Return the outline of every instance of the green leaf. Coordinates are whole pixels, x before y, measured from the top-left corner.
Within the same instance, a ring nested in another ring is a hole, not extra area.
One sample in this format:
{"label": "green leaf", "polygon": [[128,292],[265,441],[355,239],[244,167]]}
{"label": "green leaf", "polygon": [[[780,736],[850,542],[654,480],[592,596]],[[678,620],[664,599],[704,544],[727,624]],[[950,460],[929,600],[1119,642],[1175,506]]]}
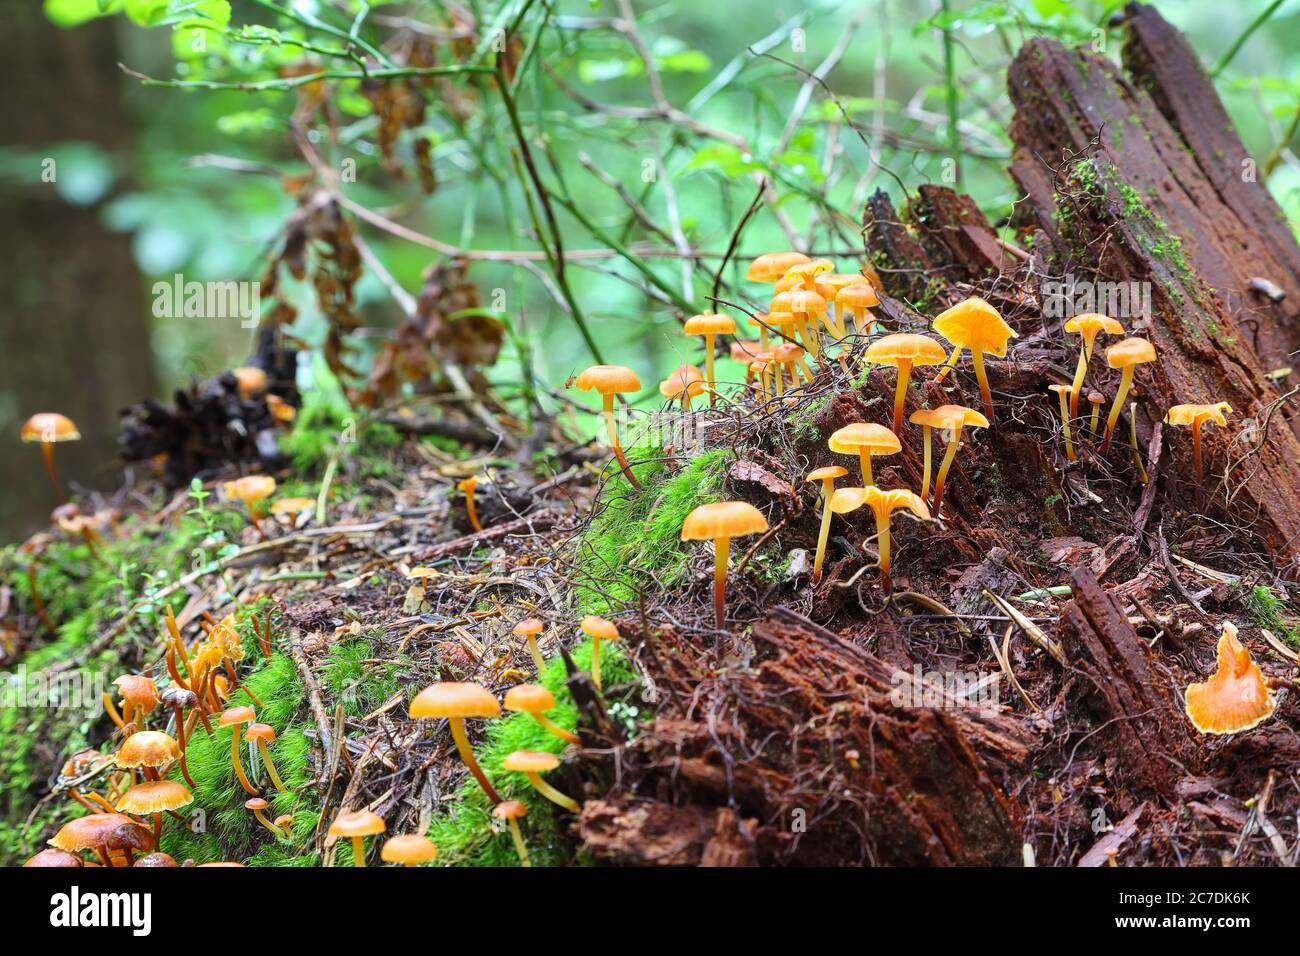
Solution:
{"label": "green leaf", "polygon": [[122,0],[44,0],[44,13],[49,20],[58,26],[65,28],[75,26],[99,17],[120,12]]}
{"label": "green leaf", "polygon": [[755,161],[751,155],[730,144],[712,144],[697,151],[689,163],[684,167],[682,172],[687,175],[702,170],[713,170],[731,178],[739,177],[747,172],[764,169],[763,165]]}
{"label": "green leaf", "polygon": [[125,0],[124,9],[128,17],[134,22],[145,27],[152,27],[158,25],[168,13],[169,0]]}

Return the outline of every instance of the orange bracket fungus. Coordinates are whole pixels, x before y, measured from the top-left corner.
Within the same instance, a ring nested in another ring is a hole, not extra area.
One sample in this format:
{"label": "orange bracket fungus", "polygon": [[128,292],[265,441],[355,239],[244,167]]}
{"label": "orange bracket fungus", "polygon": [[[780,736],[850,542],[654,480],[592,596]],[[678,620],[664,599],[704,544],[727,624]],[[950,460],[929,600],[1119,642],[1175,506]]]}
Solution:
{"label": "orange bracket fungus", "polygon": [[1203,467],[1201,429],[1205,422],[1212,421],[1225,428],[1227,423],[1224,413],[1232,410],[1228,403],[1222,401],[1211,404],[1181,404],[1173,406],[1168,410],[1164,419],[1167,424],[1191,427],[1193,452],[1194,474],[1198,486],[1203,482]]}
{"label": "orange bracket fungus", "polygon": [[1197,730],[1205,734],[1232,734],[1254,728],[1274,713],[1277,703],[1260,669],[1238,638],[1237,629],[1231,622],[1224,622],[1222,634],[1217,644],[1217,669],[1207,681],[1190,684],[1185,691],[1185,712]]}
{"label": "orange bracket fungus", "polygon": [[686,335],[700,335],[704,336],[705,356],[705,375],[709,397],[709,406],[713,405],[716,386],[715,367],[716,337],[721,334],[736,334],[736,321],[728,315],[715,313],[695,315],[685,322],[683,330]]}
{"label": "orange bracket fungus", "polygon": [[169,780],[151,780],[133,785],[117,802],[116,811],[141,816],[152,816],[154,843],[160,839],[163,813],[179,809],[192,803],[193,799],[191,792],[182,784]]}
{"label": "orange bracket fungus", "polygon": [[994,418],[992,399],[984,363],[985,353],[1000,358],[1005,357],[1009,340],[1017,336],[995,308],[980,297],[971,297],[946,310],[934,319],[933,328],[954,346],[952,354],[937,379],[941,381],[956,363],[963,349],[970,349],[986,417],[992,422]]}
{"label": "orange bracket fungus", "polygon": [[475,491],[479,481],[478,476],[471,476],[457,483],[457,488],[466,495],[466,510],[471,526],[476,533],[481,533],[483,529],[478,517],[475,498]]}
{"label": "orange bracket fungus", "polygon": [[526,815],[527,811],[526,805],[522,801],[514,800],[507,800],[497,805],[493,811],[493,816],[498,819],[506,821],[511,834],[514,846],[522,867],[530,867],[531,865],[518,823],[519,819]]}
{"label": "orange bracket fungus", "polygon": [[495,697],[486,688],[470,683],[440,682],[429,685],[414,698],[409,709],[410,716],[415,719],[446,718],[458,751],[463,761],[493,804],[499,803],[502,799],[483,773],[474,757],[465,729],[465,718],[492,718],[498,716],[501,707]]}
{"label": "orange bracket fungus", "polygon": [[597,365],[588,368],[578,375],[574,383],[580,391],[596,391],[602,396],[603,416],[613,452],[624,474],[633,487],[639,490],[641,485],[632,472],[620,443],[617,425],[614,413],[614,395],[640,391],[641,383],[635,372],[628,367],[608,365]]}
{"label": "orange bracket fungus", "polygon": [[521,684],[509,689],[504,700],[505,710],[530,714],[536,722],[556,737],[573,744],[581,744],[579,736],[563,729],[546,716],[545,712],[553,708],[556,703],[554,697],[548,689],[538,684]]}
{"label": "orange bracket fungus", "polygon": [[354,866],[366,867],[364,837],[381,834],[386,831],[386,825],[382,818],[368,810],[363,809],[356,811],[341,811],[328,828],[328,836],[351,839]]}
{"label": "orange bracket fungus", "polygon": [[934,493],[934,515],[939,516],[945,482],[960,445],[964,427],[988,428],[989,422],[983,415],[973,409],[958,405],[943,405],[933,411],[932,426],[946,431],[947,447],[936,478]]}
{"label": "orange bracket fungus", "polygon": [[1075,461],[1076,457],[1072,441],[1071,424],[1071,419],[1069,407],[1069,397],[1071,393],[1071,386],[1054,383],[1048,386],[1049,391],[1057,394],[1063,430],[1063,438],[1068,460]]}
{"label": "orange bracket fungus", "polygon": [[894,432],[878,424],[857,422],[849,424],[839,429],[829,437],[828,446],[831,451],[839,454],[858,455],[863,486],[874,484],[871,457],[877,455],[885,456],[900,453],[901,443]]}
{"label": "orange bracket fungus", "polygon": [[42,449],[45,467],[57,500],[61,503],[67,499],[56,469],[53,445],[62,442],[80,440],[81,436],[74,422],[62,414],[56,413],[37,413],[29,418],[21,427],[20,436],[24,443],[40,442]]}
{"label": "orange bracket fungus", "polygon": [[243,768],[239,754],[240,732],[239,728],[242,724],[255,722],[256,716],[254,708],[245,706],[240,706],[225,710],[220,716],[218,722],[218,727],[231,727],[231,760],[236,776],[244,790],[251,795],[255,796],[259,793],[250,783]]}
{"label": "orange bracket fungus", "polygon": [[535,789],[549,800],[575,813],[580,811],[580,804],[550,785],[540,777],[540,773],[555,769],[560,763],[558,756],[548,752],[532,751],[514,751],[503,758],[502,767],[507,771],[523,773]]}
{"label": "orange bracket fungus", "polygon": [[438,850],[435,844],[425,837],[414,834],[405,834],[392,837],[386,841],[381,851],[381,861],[399,864],[405,867],[415,867],[424,862],[429,862],[437,858]]}
{"label": "orange bracket fungus", "polygon": [[913,333],[894,333],[878,339],[869,346],[864,355],[865,361],[875,364],[897,367],[897,373],[892,431],[896,434],[901,430],[906,393],[913,366],[942,364],[946,356],[943,347],[936,341],[926,336]]}
{"label": "orange bracket fungus", "polygon": [[1155,347],[1147,340],[1135,337],[1124,339],[1108,348],[1106,352],[1108,364],[1113,368],[1121,368],[1121,379],[1107,421],[1105,433],[1098,451],[1103,452],[1107,449],[1133,379],[1134,371],[1137,365],[1156,361]]}
{"label": "orange bracket fungus", "polygon": [[581,622],[580,627],[583,632],[592,638],[592,653],[591,672],[593,682],[598,690],[602,690],[600,670],[600,645],[602,641],[619,640],[621,636],[615,623],[594,615],[586,615]]}
{"label": "orange bracket fungus", "polygon": [[270,754],[268,744],[276,740],[276,732],[269,724],[254,722],[247,725],[244,734],[244,740],[257,746],[258,752],[270,778],[278,791],[282,793],[288,792],[279,774]]}
{"label": "orange bracket fungus", "polygon": [[515,636],[525,637],[539,676],[544,668],[544,660],[536,636],[543,631],[545,626],[543,621],[537,618],[528,618],[519,622],[512,631]]}
{"label": "orange bracket fungus", "polygon": [[720,629],[724,626],[725,588],[731,538],[767,532],[769,523],[759,510],[746,502],[728,501],[701,505],[688,514],[683,523],[680,537],[681,541],[698,540],[712,540],[715,545],[714,601],[716,626]]}
{"label": "orange bracket fungus", "polygon": [[1116,320],[1098,313],[1084,313],[1073,317],[1064,323],[1064,332],[1080,334],[1082,340],[1074,378],[1070,389],[1069,414],[1072,419],[1078,416],[1079,397],[1092,356],[1095,342],[1099,334],[1120,335],[1124,333],[1123,326]]}
{"label": "orange bracket fungus", "polygon": [[900,508],[906,508],[921,519],[929,519],[931,515],[924,501],[912,492],[905,489],[884,491],[874,486],[863,488],[845,488],[836,490],[831,499],[831,509],[836,513],[849,513],[865,505],[871,509],[875,517],[877,529],[877,540],[882,586],[887,594],[892,593],[890,546],[890,523],[892,512]]}
{"label": "orange bracket fungus", "polygon": [[813,570],[812,579],[814,586],[820,581],[832,515],[830,500],[834,490],[834,484],[837,479],[847,475],[847,469],[840,466],[826,466],[810,471],[804,480],[811,482],[820,482],[822,486],[821,498],[822,506],[822,514]]}

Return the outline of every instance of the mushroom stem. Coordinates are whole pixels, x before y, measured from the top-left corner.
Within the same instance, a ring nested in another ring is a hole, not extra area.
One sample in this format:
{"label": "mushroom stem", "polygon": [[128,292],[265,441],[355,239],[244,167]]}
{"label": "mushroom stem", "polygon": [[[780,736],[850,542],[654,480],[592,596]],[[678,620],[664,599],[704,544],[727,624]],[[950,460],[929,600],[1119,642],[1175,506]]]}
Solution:
{"label": "mushroom stem", "polygon": [[897,380],[895,394],[893,430],[897,435],[901,429],[906,394],[912,368],[912,362],[907,359],[899,359],[897,367]]}
{"label": "mushroom stem", "polygon": [[236,775],[243,789],[252,796],[258,796],[258,791],[253,788],[244,771],[239,754],[239,724],[231,726],[231,760]]}
{"label": "mushroom stem", "polygon": [[818,360],[820,356],[820,349],[815,335],[809,327],[808,313],[795,313],[795,323],[799,337],[803,343],[805,348],[812,356],[814,360]]}
{"label": "mushroom stem", "polygon": [[[1145,485],[1150,481],[1144,465],[1138,443],[1136,431],[1137,402],[1130,403],[1130,441],[1136,466],[1139,471],[1141,482]],[[1199,439],[1198,430],[1194,425],[1194,440]],[[1094,407],[1094,417],[1096,412]]]}
{"label": "mushroom stem", "polygon": [[265,740],[258,739],[257,742],[258,751],[266,768],[268,774],[277,790],[282,793],[287,793],[288,791],[281,778],[273,761]]}
{"label": "mushroom stem", "polygon": [[730,537],[720,537],[715,540],[714,602],[716,627],[721,630],[724,626],[725,612],[725,590],[730,548]]}
{"label": "mushroom stem", "polygon": [[555,736],[572,744],[581,744],[579,736],[560,727],[553,721],[545,715],[540,713],[531,714],[539,724]]}
{"label": "mushroom stem", "polygon": [[152,813],[152,826],[155,847],[160,845],[162,822],[162,813]]}
{"label": "mushroom stem", "polygon": [[465,731],[464,719],[460,717],[449,717],[448,720],[452,736],[462,760],[490,800],[494,805],[501,802],[501,798],[486,777],[475,759]]}
{"label": "mushroom stem", "polygon": [[972,350],[972,355],[976,377],[978,382],[986,416],[992,423],[995,418],[991,393],[984,362],[984,355],[981,349],[976,348]]}
{"label": "mushroom stem", "polygon": [[863,488],[874,484],[870,450],[864,447],[860,447],[859,452],[861,473],[863,478]]}
{"label": "mushroom stem", "polygon": [[522,835],[516,820],[512,818],[507,821],[515,848],[522,867],[531,867],[526,845],[523,840]]}
{"label": "mushroom stem", "polygon": [[43,601],[39,594],[36,565],[36,560],[34,556],[32,560],[27,567],[27,575],[31,599],[37,615],[41,622],[52,635],[56,633],[54,624],[49,616]]}
{"label": "mushroom stem", "polygon": [[180,752],[179,762],[182,775],[191,791],[198,790],[189,773],[186,761],[186,752],[187,736],[184,716],[180,705],[176,704],[172,708],[175,718],[177,741]]}
{"label": "mushroom stem", "polygon": [[1107,450],[1119,417],[1120,411],[1124,406],[1124,401],[1130,388],[1134,375],[1134,365],[1128,365],[1123,368],[1118,389],[1108,417],[1104,436],[1098,450],[1103,453]]}
{"label": "mushroom stem", "polygon": [[812,578],[814,585],[819,583],[828,540],[832,514],[830,506],[830,500],[832,492],[832,482],[828,480],[823,482],[822,503],[822,516]]}
{"label": "mushroom stem", "polygon": [[962,346],[955,346],[949,358],[944,364],[935,379],[935,382],[942,382],[948,374],[956,365],[961,353]]}
{"label": "mushroom stem", "polygon": [[932,452],[932,426],[925,424],[923,428],[923,486],[921,494],[922,500],[929,496],[931,474]]}
{"label": "mushroom stem", "polygon": [[54,456],[54,444],[50,442],[41,442],[45,467],[57,500],[61,504],[66,503],[66,495],[57,471]]}
{"label": "mushroom stem", "polygon": [[538,674],[540,675],[544,668],[544,659],[541,653],[540,648],[535,635],[529,634],[526,638],[530,652],[535,663]]}
{"label": "mushroom stem", "polygon": [[638,479],[634,476],[620,443],[614,413],[614,397],[612,393],[603,395],[603,416],[613,452],[630,484],[639,491],[643,487]]}
{"label": "mushroom stem", "polygon": [[549,800],[575,813],[580,812],[580,805],[574,800],[550,785],[536,772],[527,772],[526,776],[534,788]]}
{"label": "mushroom stem", "polygon": [[114,704],[110,693],[104,692],[102,698],[104,709],[118,728],[122,728],[125,723],[124,719],[118,712]]}
{"label": "mushroom stem", "polygon": [[1097,433],[1098,429],[1099,409],[1100,403],[1094,403],[1092,409],[1089,427],[1089,434],[1095,437]]}
{"label": "mushroom stem", "polygon": [[261,809],[253,810],[255,817],[261,824],[278,838],[283,838],[286,836],[285,832],[275,825],[266,817]]}
{"label": "mushroom stem", "polygon": [[1063,437],[1068,461],[1075,461],[1076,457],[1073,446],[1070,423],[1070,415],[1067,401],[1066,392],[1058,392],[1060,412],[1063,426]]}
{"label": "mushroom stem", "polygon": [[354,866],[361,867],[366,867],[365,856],[364,838],[360,836],[353,836],[351,839],[353,854]]}
{"label": "mushroom stem", "polygon": [[474,489],[469,487],[466,491],[466,509],[469,520],[472,527],[476,533],[481,533],[483,529],[477,514]]}
{"label": "mushroom stem", "polygon": [[877,510],[875,514],[877,529],[877,548],[879,556],[879,563],[883,590],[887,595],[892,593],[892,580],[890,574],[891,563],[890,554],[890,517],[888,513],[882,510]]}
{"label": "mushroom stem", "polygon": [[[710,408],[714,406],[715,370],[715,334],[708,332],[705,336],[705,376],[708,386],[708,404]],[[684,387],[683,392],[683,407],[686,408],[689,401],[689,387]]]}
{"label": "mushroom stem", "polygon": [[598,692],[602,690],[600,665],[600,646],[601,642],[599,637],[593,636],[592,640],[593,644],[592,649],[591,674],[593,682]]}
{"label": "mushroom stem", "polygon": [[961,440],[962,428],[958,427],[952,430],[950,440],[936,478],[934,496],[934,517],[939,517],[941,506],[943,491],[947,475],[955,458]]}
{"label": "mushroom stem", "polygon": [[1070,392],[1069,409],[1071,418],[1077,417],[1079,396],[1086,376],[1087,367],[1090,362],[1094,340],[1085,338],[1081,346],[1075,373]]}

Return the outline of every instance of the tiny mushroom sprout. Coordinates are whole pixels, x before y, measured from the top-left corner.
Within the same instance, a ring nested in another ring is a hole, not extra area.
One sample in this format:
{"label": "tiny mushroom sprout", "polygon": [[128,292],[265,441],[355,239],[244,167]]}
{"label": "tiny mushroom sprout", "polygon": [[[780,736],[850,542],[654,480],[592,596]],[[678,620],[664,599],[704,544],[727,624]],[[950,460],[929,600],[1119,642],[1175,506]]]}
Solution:
{"label": "tiny mushroom sprout", "polygon": [[492,718],[498,716],[500,709],[499,701],[486,689],[473,683],[439,682],[424,688],[413,700],[408,711],[413,719],[447,718],[454,742],[463,761],[493,804],[499,803],[501,798],[486,777],[475,759],[465,729],[465,718]]}
{"label": "tiny mushroom sprout", "polygon": [[122,722],[120,726],[127,726],[153,711],[160,701],[155,682],[151,679],[142,675],[122,675],[114,680],[114,686],[118,688],[119,696],[122,703]]}
{"label": "tiny mushroom sprout", "polygon": [[118,801],[116,805],[117,811],[138,816],[148,815],[152,817],[155,844],[161,836],[162,814],[189,805],[193,799],[191,792],[183,785],[175,781],[167,780],[150,780],[133,785]]}
{"label": "tiny mushroom sprout", "polygon": [[54,444],[62,442],[80,440],[81,436],[74,422],[62,414],[46,412],[33,415],[22,425],[20,433],[21,440],[26,443],[39,442],[42,447],[45,467],[57,500],[62,503],[66,498],[57,470],[54,457]]}
{"label": "tiny mushroom sprout", "polygon": [[328,835],[337,838],[347,838],[351,840],[354,866],[366,867],[364,840],[366,836],[374,836],[386,832],[386,826],[383,819],[369,810],[362,809],[355,811],[341,811],[328,828]]}
{"label": "tiny mushroom sprout", "polygon": [[1098,451],[1105,452],[1111,439],[1120,413],[1125,405],[1125,399],[1132,383],[1135,366],[1155,361],[1156,353],[1154,346],[1145,339],[1130,336],[1107,348],[1107,363],[1113,368],[1121,368],[1121,379],[1107,421],[1105,433]]}
{"label": "tiny mushroom sprout", "polygon": [[1207,681],[1190,684],[1185,691],[1185,710],[1193,725],[1203,734],[1231,734],[1251,729],[1270,717],[1277,707],[1277,702],[1260,669],[1238,638],[1236,627],[1230,622],[1224,622],[1222,634],[1217,644],[1217,668]]}
{"label": "tiny mushroom sprout", "polygon": [[544,668],[544,662],[536,636],[543,631],[545,626],[544,622],[538,618],[526,618],[518,623],[513,630],[514,636],[520,636],[525,638],[539,675]]}
{"label": "tiny mushroom sprout", "polygon": [[288,792],[279,774],[270,754],[268,744],[276,739],[276,732],[271,725],[258,722],[252,722],[245,728],[244,737],[246,742],[255,743],[262,761],[266,768],[267,773],[277,790],[282,793]]}
{"label": "tiny mushroom sprout", "polygon": [[812,579],[814,585],[820,581],[822,568],[828,539],[832,513],[830,505],[836,479],[847,476],[847,469],[840,466],[826,466],[810,471],[804,479],[809,482],[820,482],[822,486],[821,498],[822,506],[822,513],[817,548],[815,556]]}
{"label": "tiny mushroom sprout", "polygon": [[251,811],[259,823],[278,838],[284,837],[285,833],[265,816],[265,812],[269,806],[268,801],[261,797],[252,797],[245,801],[245,808]]}
{"label": "tiny mushroom sprout", "polygon": [[885,456],[899,453],[901,449],[900,440],[892,430],[878,424],[857,422],[846,425],[833,433],[828,440],[828,448],[835,453],[858,456],[864,486],[875,484],[871,460],[872,456],[878,455]]}
{"label": "tiny mushroom sprout", "polygon": [[682,365],[672,371],[659,385],[660,394],[670,402],[679,401],[683,412],[689,411],[691,407],[691,400],[706,391],[703,375],[697,367],[690,365]]}
{"label": "tiny mushroom sprout", "polygon": [[573,744],[581,744],[580,739],[577,735],[562,728],[544,714],[556,705],[555,699],[551,692],[543,686],[535,684],[521,684],[511,688],[507,693],[504,700],[505,710],[530,714],[536,722],[556,737]]}
{"label": "tiny mushroom sprout", "polygon": [[253,707],[239,706],[225,710],[221,714],[218,721],[218,727],[229,727],[231,731],[231,762],[237,778],[245,791],[252,796],[257,796],[258,792],[250,783],[244,771],[239,755],[240,725],[257,721]]}
{"label": "tiny mushroom sprout", "polygon": [[1063,438],[1068,461],[1076,461],[1072,439],[1071,426],[1071,417],[1069,407],[1069,396],[1071,392],[1071,386],[1055,383],[1048,386],[1049,390],[1057,395],[1063,430]]}
{"label": "tiny mushroom sprout", "polygon": [[878,339],[869,346],[864,355],[865,361],[875,364],[897,367],[897,373],[892,431],[896,434],[901,430],[906,393],[913,367],[920,365],[937,365],[943,363],[945,356],[944,348],[935,340],[923,335],[912,333],[894,333]]}
{"label": "tiny mushroom sprout", "polygon": [[752,505],[741,501],[726,501],[700,505],[689,513],[683,523],[680,537],[682,541],[699,540],[712,540],[715,546],[714,600],[716,626],[720,629],[724,626],[725,612],[725,588],[731,538],[768,532],[768,522],[762,513]]}
{"label": "tiny mushroom sprout", "polygon": [[867,320],[869,309],[880,304],[876,290],[868,283],[860,281],[840,288],[835,297],[837,308],[841,311],[840,324],[843,329],[843,313],[852,316],[856,333],[860,335],[868,333],[869,327]]}
{"label": "tiny mushroom sprout", "polygon": [[523,868],[531,865],[517,820],[526,815],[527,807],[522,801],[514,800],[507,800],[497,805],[493,811],[493,816],[498,819],[505,820],[509,828],[517,855]]}
{"label": "tiny mushroom sprout", "polygon": [[586,615],[580,623],[580,629],[592,639],[592,652],[591,671],[592,679],[598,691],[602,689],[601,680],[600,655],[600,646],[602,641],[611,641],[621,639],[621,635],[616,625],[612,622],[595,615]]}
{"label": "tiny mushroom sprout", "polygon": [[994,417],[991,393],[984,364],[985,353],[1001,358],[1005,357],[1009,340],[1018,334],[1004,321],[1000,313],[981,297],[971,297],[946,310],[933,320],[933,329],[954,345],[953,353],[939,377],[941,381],[950,368],[954,367],[962,349],[970,349],[986,416],[991,422]]}
{"label": "tiny mushroom sprout", "polygon": [[481,533],[483,528],[478,517],[475,498],[475,491],[480,480],[477,476],[471,476],[457,483],[457,489],[464,493],[466,497],[466,512],[473,530],[477,533]]}
{"label": "tiny mushroom sprout", "polygon": [[632,472],[620,443],[617,425],[614,413],[614,395],[623,393],[640,391],[641,383],[635,372],[628,367],[611,365],[597,365],[588,368],[578,375],[574,383],[580,391],[596,391],[602,396],[603,416],[612,449],[624,473],[633,487],[639,489],[641,485]]}
{"label": "tiny mushroom sprout", "polygon": [[882,585],[887,595],[892,592],[890,546],[890,522],[892,512],[900,508],[907,508],[920,519],[930,519],[930,512],[923,500],[912,492],[905,489],[884,491],[874,486],[863,488],[848,488],[838,489],[831,498],[831,509],[837,513],[849,513],[864,505],[871,509],[875,517],[878,535],[878,550]]}
{"label": "tiny mushroom sprout", "polygon": [[932,426],[947,431],[947,448],[936,478],[934,493],[934,512],[936,516],[940,513],[943,491],[947,476],[960,446],[963,429],[969,427],[988,428],[989,422],[983,415],[973,409],[958,405],[943,405],[933,410]]}
{"label": "tiny mushroom sprout", "polygon": [[549,800],[575,813],[580,811],[579,803],[556,789],[541,778],[540,773],[555,769],[561,763],[556,755],[548,752],[532,751],[514,751],[505,757],[502,763],[503,770],[523,773],[535,789]]}
{"label": "tiny mushroom sprout", "polygon": [[685,322],[683,330],[686,335],[703,335],[705,342],[705,375],[709,396],[709,405],[713,404],[716,385],[715,368],[716,336],[735,334],[737,325],[732,317],[724,314],[713,313],[694,315]]}
{"label": "tiny mushroom sprout", "polygon": [[164,767],[180,757],[180,749],[175,739],[165,733],[158,731],[140,731],[129,736],[117,751],[114,760],[118,767],[131,770],[142,770],[147,779],[158,779],[158,768]]}
{"label": "tiny mushroom sprout", "polygon": [[1104,394],[1096,390],[1090,390],[1086,398],[1092,406],[1090,417],[1089,432],[1094,438],[1098,431],[1098,425],[1100,408],[1105,402],[1105,398]]}
{"label": "tiny mushroom sprout", "polygon": [[426,837],[415,834],[401,834],[389,838],[384,844],[381,850],[381,859],[385,862],[399,864],[405,867],[416,867],[425,862],[429,862],[437,858],[438,850],[435,844]]}
{"label": "tiny mushroom sprout", "polygon": [[1203,468],[1201,430],[1205,422],[1212,421],[1225,428],[1227,423],[1223,412],[1232,412],[1231,406],[1226,402],[1223,401],[1211,404],[1180,404],[1172,406],[1166,413],[1165,422],[1172,425],[1191,427],[1195,481],[1200,485],[1203,478]]}
{"label": "tiny mushroom sprout", "polygon": [[273,495],[277,486],[275,479],[264,475],[251,475],[223,483],[223,491],[227,499],[241,502],[247,509],[251,523],[264,539],[266,534],[262,531],[259,521],[261,509],[261,502]]}
{"label": "tiny mushroom sprout", "polygon": [[1125,331],[1119,321],[1098,313],[1084,313],[1073,317],[1064,323],[1064,330],[1068,333],[1078,333],[1081,337],[1081,345],[1074,378],[1070,389],[1069,410],[1070,418],[1077,418],[1079,397],[1093,353],[1094,344],[1099,334],[1122,335]]}

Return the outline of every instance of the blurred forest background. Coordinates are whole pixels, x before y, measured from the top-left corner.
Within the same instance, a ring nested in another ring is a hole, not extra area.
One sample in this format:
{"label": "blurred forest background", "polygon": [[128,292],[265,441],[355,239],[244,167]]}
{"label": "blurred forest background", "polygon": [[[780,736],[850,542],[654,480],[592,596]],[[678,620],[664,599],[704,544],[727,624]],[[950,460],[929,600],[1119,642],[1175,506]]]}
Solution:
{"label": "blurred forest background", "polygon": [[[996,222],[1007,217],[1017,197],[1007,176],[1005,66],[1026,35],[1045,33],[1119,57],[1119,31],[1108,24],[1121,3],[1054,0],[787,0],[758,4],[737,0],[463,0],[453,3],[316,0],[29,0],[7,4],[0,59],[6,116],[0,158],[0,530],[7,539],[42,522],[50,507],[36,448],[18,443],[19,424],[34,411],[62,411],[78,421],[86,440],[59,453],[65,477],[94,487],[117,483],[117,409],[247,360],[255,335],[232,319],[155,318],[152,305],[155,281],[257,280],[297,204],[280,177],[309,171],[289,132],[299,93],[146,85],[120,69],[171,81],[228,84],[288,75],[350,35],[380,43],[423,35],[473,61],[498,25],[516,25],[521,44],[513,89],[521,123],[548,148],[542,174],[567,201],[556,208],[567,251],[592,250],[572,261],[568,283],[605,358],[634,366],[648,387],[688,357],[677,316],[714,309],[706,297],[733,230],[754,199],[758,177],[768,177],[772,192],[745,229],[743,254],[791,246],[857,263],[862,203],[880,187],[899,201],[919,182],[959,180]],[[376,148],[379,120],[357,81],[346,81],[332,137],[311,133],[328,162],[357,172],[343,187],[348,198],[448,247],[473,250],[468,273],[486,307],[508,325],[508,342],[490,376],[510,399],[526,380],[554,389],[592,357],[533,235],[528,198],[508,148],[510,118],[484,76],[439,84],[422,119],[395,142],[398,176]],[[1154,4],[1198,49],[1260,172],[1293,223],[1300,222],[1300,162],[1293,151],[1300,108],[1300,0],[1246,0],[1231,4],[1173,0]],[[351,336],[360,365],[402,322],[391,292],[369,268],[357,288],[363,326]],[[362,235],[398,284],[414,295],[440,252],[374,227]],[[318,344],[327,331],[308,289],[301,289],[294,334]],[[436,182],[431,194],[421,188],[414,156],[427,148]],[[322,364],[306,361],[301,384],[312,389]],[[743,262],[724,275],[724,299],[743,275]]]}

